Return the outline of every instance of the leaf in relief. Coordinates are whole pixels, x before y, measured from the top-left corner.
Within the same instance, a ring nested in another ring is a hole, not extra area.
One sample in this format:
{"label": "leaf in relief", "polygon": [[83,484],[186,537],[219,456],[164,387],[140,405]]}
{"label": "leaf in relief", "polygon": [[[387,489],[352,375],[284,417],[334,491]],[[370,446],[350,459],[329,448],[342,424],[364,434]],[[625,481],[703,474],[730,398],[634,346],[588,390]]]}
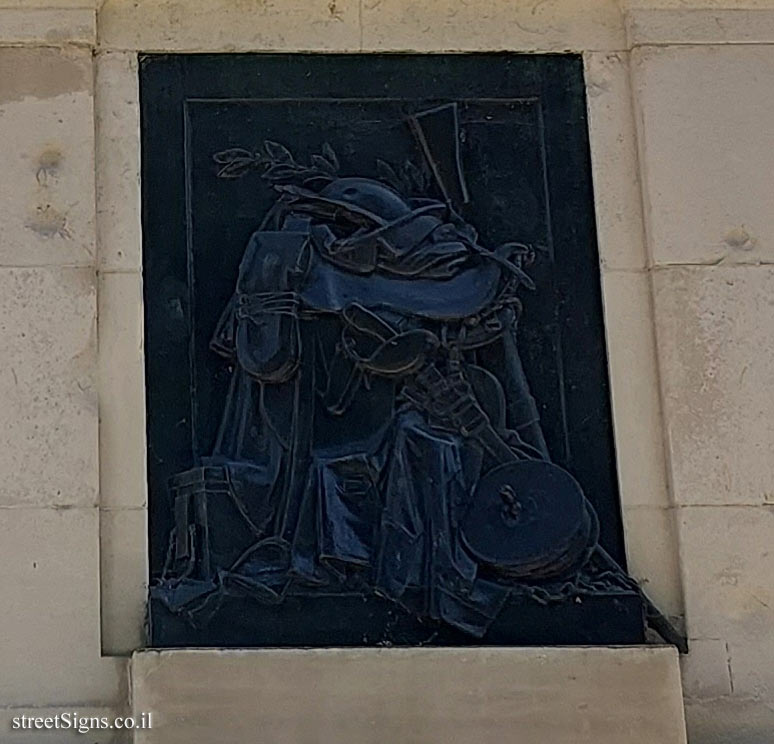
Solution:
{"label": "leaf in relief", "polygon": [[251,152],[243,148],[232,148],[213,154],[213,160],[217,163],[224,164],[240,160],[254,160],[255,158]]}
{"label": "leaf in relief", "polygon": [[264,147],[270,159],[276,163],[292,163],[294,162],[292,154],[286,147],[279,143],[268,140],[264,142]]}
{"label": "leaf in relief", "polygon": [[311,157],[311,162],[316,168],[324,173],[331,175],[335,175],[336,171],[332,163],[321,155],[313,154]]}
{"label": "leaf in relief", "polygon": [[377,169],[377,173],[380,179],[398,191],[402,191],[404,184],[392,166],[382,159],[377,159],[376,163]]}
{"label": "leaf in relief", "polygon": [[335,152],[330,144],[326,142],[322,146],[322,154],[331,164],[333,168],[334,172],[338,172],[340,166],[339,161]]}
{"label": "leaf in relief", "polygon": [[221,167],[217,174],[218,177],[223,178],[236,178],[240,177],[249,171],[254,167],[254,161],[240,160],[234,160],[227,163]]}
{"label": "leaf in relief", "polygon": [[263,173],[263,177],[269,180],[275,181],[276,180],[293,179],[295,178],[306,169],[294,167],[293,165],[283,164],[277,164],[270,167]]}
{"label": "leaf in relief", "polygon": [[410,185],[411,189],[413,193],[422,193],[424,186],[424,179],[421,171],[413,162],[406,160],[403,168],[406,179]]}

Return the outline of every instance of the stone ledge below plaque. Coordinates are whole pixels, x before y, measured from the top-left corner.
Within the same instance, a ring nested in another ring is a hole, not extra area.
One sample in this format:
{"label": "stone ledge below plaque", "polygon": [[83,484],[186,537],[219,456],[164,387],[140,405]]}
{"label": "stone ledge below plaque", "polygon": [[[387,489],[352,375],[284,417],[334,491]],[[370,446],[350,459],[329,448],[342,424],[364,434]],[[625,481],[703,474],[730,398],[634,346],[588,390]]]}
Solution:
{"label": "stone ledge below plaque", "polygon": [[246,742],[338,744],[491,744],[511,741],[526,744],[686,744],[678,656],[673,647],[624,647],[343,649],[177,650],[136,652],[132,661],[132,700],[135,714],[152,711],[152,729],[135,732],[136,744],[242,744]]}

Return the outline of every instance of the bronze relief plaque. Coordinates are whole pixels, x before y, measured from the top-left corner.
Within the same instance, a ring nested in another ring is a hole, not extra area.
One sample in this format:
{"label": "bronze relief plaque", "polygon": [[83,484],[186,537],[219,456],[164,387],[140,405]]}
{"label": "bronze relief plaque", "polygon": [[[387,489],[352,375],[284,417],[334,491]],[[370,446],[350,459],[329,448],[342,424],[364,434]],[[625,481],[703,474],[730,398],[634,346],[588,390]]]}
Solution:
{"label": "bronze relief plaque", "polygon": [[144,260],[151,551],[150,641],[155,645],[313,645],[625,643],[643,641],[645,600],[625,571],[610,414],[581,59],[574,56],[465,55],[173,55],[142,58]]}

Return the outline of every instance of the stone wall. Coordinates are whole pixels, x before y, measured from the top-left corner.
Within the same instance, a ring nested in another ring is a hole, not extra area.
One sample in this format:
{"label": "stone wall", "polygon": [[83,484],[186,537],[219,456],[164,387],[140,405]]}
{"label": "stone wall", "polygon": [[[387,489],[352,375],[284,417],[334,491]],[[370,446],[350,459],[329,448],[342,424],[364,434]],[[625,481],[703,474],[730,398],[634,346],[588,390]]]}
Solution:
{"label": "stone wall", "polygon": [[146,560],[138,114],[136,64],[137,51],[577,51],[585,57],[592,157],[622,503],[631,567],[660,605],[686,626],[693,648],[682,666],[692,744],[761,744],[774,738],[774,456],[774,335],[774,149],[770,130],[774,114],[774,10],[773,0],[545,0],[541,2],[433,0],[178,0],[0,0],[0,289],[0,408],[4,425],[0,430],[0,555],[4,569],[0,575],[0,741],[8,732],[7,720],[31,708],[123,711],[127,703],[127,653],[141,644]]}
{"label": "stone wall", "polygon": [[[768,122],[774,115],[774,47],[761,44],[729,45],[705,27],[685,25],[690,38],[712,43],[640,47],[633,52],[632,64],[650,258],[670,485],[677,521],[687,626],[694,650],[684,661],[684,685],[689,701],[687,712],[696,742],[765,742],[774,736],[774,509],[771,486],[774,482],[774,398],[770,392],[774,378],[774,158]],[[706,18],[721,27],[748,17],[750,33],[771,14],[738,11]]]}
{"label": "stone wall", "polygon": [[[101,656],[100,621],[100,505],[98,448],[97,289],[95,217],[93,11],[13,8],[0,8],[0,145],[3,155],[0,173],[0,336],[0,398],[3,424],[0,428],[0,548],[2,608],[0,622],[0,741],[9,741],[11,718],[34,707],[98,715],[126,704],[126,659]],[[20,731],[18,741],[31,740],[36,735]]]}

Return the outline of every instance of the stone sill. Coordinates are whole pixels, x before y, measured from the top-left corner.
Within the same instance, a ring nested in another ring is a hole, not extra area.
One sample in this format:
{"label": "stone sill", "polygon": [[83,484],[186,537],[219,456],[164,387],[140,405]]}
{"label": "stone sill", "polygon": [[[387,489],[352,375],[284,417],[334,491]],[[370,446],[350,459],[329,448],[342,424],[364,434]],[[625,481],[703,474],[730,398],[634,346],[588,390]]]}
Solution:
{"label": "stone sill", "polygon": [[634,647],[310,649],[215,650],[191,649],[135,652],[132,661],[132,695],[134,716],[151,710],[153,729],[135,732],[135,744],[211,744],[242,744],[248,741],[264,741],[273,744],[382,744],[389,741],[404,744],[500,744],[505,741],[533,744],[686,744],[678,655],[672,647],[638,646]]}

